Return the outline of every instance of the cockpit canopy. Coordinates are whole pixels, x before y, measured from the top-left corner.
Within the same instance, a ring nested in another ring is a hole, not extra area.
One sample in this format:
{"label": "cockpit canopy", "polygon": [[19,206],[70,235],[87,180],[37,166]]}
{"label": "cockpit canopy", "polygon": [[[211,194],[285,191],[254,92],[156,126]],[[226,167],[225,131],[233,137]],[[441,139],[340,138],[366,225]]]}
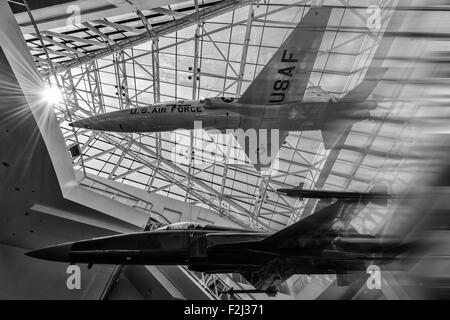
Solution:
{"label": "cockpit canopy", "polygon": [[170,224],[154,230],[154,231],[167,230],[200,230],[215,231],[236,232],[251,233],[260,232],[256,230],[249,230],[241,229],[230,227],[220,226],[207,224],[195,222],[179,222],[177,223]]}
{"label": "cockpit canopy", "polygon": [[208,225],[199,223],[191,222],[180,222],[176,223],[173,223],[157,229],[155,230],[190,230],[205,229],[209,226]]}

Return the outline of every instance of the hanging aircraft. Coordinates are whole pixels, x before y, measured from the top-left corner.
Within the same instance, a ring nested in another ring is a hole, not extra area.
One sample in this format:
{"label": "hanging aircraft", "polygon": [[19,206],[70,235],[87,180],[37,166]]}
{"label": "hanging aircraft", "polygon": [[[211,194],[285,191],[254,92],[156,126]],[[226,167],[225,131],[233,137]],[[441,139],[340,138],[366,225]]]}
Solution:
{"label": "hanging aircraft", "polygon": [[[246,230],[186,222],[173,224],[151,231],[111,236],[56,245],[26,253],[29,256],[41,259],[72,263],[87,263],[89,267],[95,264],[113,264],[128,265],[132,264],[153,265],[187,265],[190,270],[208,273],[240,273],[258,290],[268,293],[294,274],[337,274],[338,285],[347,285],[364,274],[368,266],[374,264],[379,266],[391,262],[409,246],[400,239],[386,235],[375,236],[358,233],[348,222],[354,215],[354,200],[338,200],[329,206],[275,233]],[[380,194],[373,198],[369,193],[357,196],[359,203],[365,205],[371,200],[380,201]]]}
{"label": "hanging aircraft", "polygon": [[[202,129],[214,129],[224,133],[227,129],[238,128],[244,131],[251,129],[259,130],[264,129],[269,130],[256,136],[257,141],[250,146],[245,143],[245,137],[237,136],[239,144],[243,147],[248,157],[258,170],[269,167],[290,131],[321,130],[325,147],[329,149],[334,146],[344,131],[350,128],[352,123],[370,118],[370,111],[377,107],[377,103],[367,99],[386,70],[376,67],[369,67],[363,81],[339,100],[319,87],[308,87],[310,78],[332,10],[328,7],[311,7],[303,18],[240,98],[215,97],[197,100],[188,100],[157,103],[148,106],[121,110],[93,116],[73,122],[71,126],[96,130],[119,132],[151,132],[170,131],[178,129],[195,129],[195,123],[200,121]],[[265,152],[265,156],[262,160],[260,152]]]}

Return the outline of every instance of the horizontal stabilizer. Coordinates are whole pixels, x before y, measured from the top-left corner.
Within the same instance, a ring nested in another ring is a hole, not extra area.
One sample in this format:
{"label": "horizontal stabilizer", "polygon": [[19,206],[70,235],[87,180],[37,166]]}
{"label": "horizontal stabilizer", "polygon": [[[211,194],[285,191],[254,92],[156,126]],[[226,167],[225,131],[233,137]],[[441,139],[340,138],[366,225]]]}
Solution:
{"label": "horizontal stabilizer", "polygon": [[326,190],[306,190],[301,188],[285,189],[278,189],[277,191],[286,195],[303,199],[304,198],[331,199],[336,199],[340,200],[360,202],[361,201],[365,201],[382,206],[387,206],[387,200],[391,198],[386,185],[378,185],[373,187],[370,191],[365,193],[359,192],[330,191]]}
{"label": "horizontal stabilizer", "polygon": [[263,105],[277,104],[302,100],[309,82],[310,77],[331,15],[332,8],[328,7],[321,7],[313,8],[311,7],[263,69],[246,90],[239,100],[239,103]]}
{"label": "horizontal stabilizer", "polygon": [[364,78],[361,83],[360,83],[343,97],[339,102],[349,102],[366,101],[375,89],[380,81],[381,81],[386,72],[387,72],[388,68],[381,68],[369,67]]}
{"label": "horizontal stabilizer", "polygon": [[335,121],[337,122],[330,123],[324,128],[321,129],[322,137],[325,149],[329,150],[337,146],[338,142],[343,135],[347,130],[350,130],[352,124],[351,122],[339,121]]}

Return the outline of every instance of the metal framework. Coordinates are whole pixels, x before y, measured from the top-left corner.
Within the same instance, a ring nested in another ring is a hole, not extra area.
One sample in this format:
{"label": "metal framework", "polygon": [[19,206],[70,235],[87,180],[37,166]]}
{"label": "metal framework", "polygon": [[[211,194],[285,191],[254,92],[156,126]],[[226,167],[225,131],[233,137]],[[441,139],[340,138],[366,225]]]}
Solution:
{"label": "metal framework", "polygon": [[[239,96],[257,74],[311,5],[311,1],[194,0],[149,10],[141,10],[54,30],[38,30],[25,36],[36,63],[43,75],[59,85],[64,92],[65,101],[56,110],[68,147],[78,144],[82,155],[74,159],[74,168],[81,173],[100,176],[210,209],[245,227],[273,230],[278,230],[314,212],[317,201],[302,201],[279,195],[275,189],[296,186],[303,181],[305,187],[364,191],[380,181],[398,189],[406,189],[413,173],[405,171],[404,164],[410,160],[407,149],[417,141],[407,122],[396,126],[389,121],[391,117],[411,118],[420,113],[421,101],[407,101],[404,79],[414,82],[410,73],[401,70],[389,81],[381,81],[374,94],[382,100],[378,121],[357,124],[343,136],[337,150],[325,151],[319,132],[292,132],[280,149],[278,171],[271,175],[262,175],[251,166],[245,164],[245,154],[230,138],[218,139],[197,130],[179,130],[171,133],[125,134],[94,132],[68,127],[68,121],[110,111],[147,105],[165,100],[198,98],[204,96]],[[320,87],[339,98],[351,89],[364,77],[366,68],[371,62],[399,1],[380,1],[380,28],[375,33],[367,24],[367,5],[342,0],[330,2],[324,0],[321,5],[332,5],[334,9],[310,81],[310,89]],[[377,232],[391,211],[369,208],[354,220],[359,229],[369,232]],[[103,186],[97,180],[88,187],[126,202],[133,198],[133,205],[145,211],[151,210],[146,202]],[[220,276],[199,276],[206,288],[213,282],[234,286]],[[214,155],[205,151],[205,145],[214,146]],[[392,49],[391,58],[404,55]],[[215,290],[215,298],[224,298]],[[387,56],[385,66],[392,66]],[[384,36],[391,37],[389,29]],[[410,10],[406,6],[401,12]]]}

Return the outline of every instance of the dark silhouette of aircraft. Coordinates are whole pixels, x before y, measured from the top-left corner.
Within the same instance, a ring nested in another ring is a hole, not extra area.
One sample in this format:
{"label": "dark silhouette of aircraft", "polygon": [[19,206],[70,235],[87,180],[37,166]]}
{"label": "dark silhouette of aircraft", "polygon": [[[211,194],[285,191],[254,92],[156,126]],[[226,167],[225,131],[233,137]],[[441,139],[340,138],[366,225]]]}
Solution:
{"label": "dark silhouette of aircraft", "polygon": [[[152,231],[118,235],[61,244],[26,253],[31,257],[68,263],[107,264],[127,265],[131,264],[152,265],[187,265],[190,270],[208,273],[240,273],[259,291],[270,292],[293,274],[337,274],[338,285],[347,285],[361,276],[369,265],[382,265],[392,261],[409,247],[401,239],[385,235],[377,236],[361,234],[348,223],[370,201],[379,202],[383,193],[353,193],[349,199],[349,194],[315,213],[275,233],[247,230],[187,222],[171,224]],[[321,191],[323,196],[327,196],[326,191]],[[390,196],[384,193],[386,199]]]}

